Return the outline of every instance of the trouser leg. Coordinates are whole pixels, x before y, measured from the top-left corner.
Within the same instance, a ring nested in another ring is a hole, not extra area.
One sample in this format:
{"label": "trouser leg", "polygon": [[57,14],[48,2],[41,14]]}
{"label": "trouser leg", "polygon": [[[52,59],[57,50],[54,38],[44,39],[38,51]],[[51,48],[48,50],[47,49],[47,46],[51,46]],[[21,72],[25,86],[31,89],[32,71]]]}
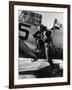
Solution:
{"label": "trouser leg", "polygon": [[54,65],[52,59],[50,57],[50,47],[45,47],[46,59],[46,61],[48,61],[52,69],[54,69]]}
{"label": "trouser leg", "polygon": [[52,69],[54,69],[54,65],[52,59],[50,58],[48,58],[48,61]]}
{"label": "trouser leg", "polygon": [[48,61],[48,47],[45,47],[45,51],[46,57],[46,61]]}

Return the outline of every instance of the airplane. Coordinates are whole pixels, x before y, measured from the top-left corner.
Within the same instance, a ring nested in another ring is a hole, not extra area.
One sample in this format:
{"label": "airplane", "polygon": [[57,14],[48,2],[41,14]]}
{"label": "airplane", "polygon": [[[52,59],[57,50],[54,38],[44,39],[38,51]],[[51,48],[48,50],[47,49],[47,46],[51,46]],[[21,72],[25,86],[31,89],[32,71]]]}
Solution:
{"label": "airplane", "polygon": [[[30,11],[25,11],[21,12],[21,13],[19,17],[19,57],[32,58],[36,58],[38,53],[38,50],[37,43],[34,38],[33,35],[35,33],[38,31],[39,31],[38,25],[39,26],[41,24],[42,16],[36,13],[34,13]],[[62,60],[63,56],[63,29],[62,31],[63,27],[62,24],[59,23],[57,19],[55,19],[54,22],[54,24],[52,28],[50,29],[51,33],[52,40],[53,42],[51,54],[52,58],[61,58]],[[45,52],[42,53],[44,53],[44,57],[42,57],[40,58],[45,58]]]}

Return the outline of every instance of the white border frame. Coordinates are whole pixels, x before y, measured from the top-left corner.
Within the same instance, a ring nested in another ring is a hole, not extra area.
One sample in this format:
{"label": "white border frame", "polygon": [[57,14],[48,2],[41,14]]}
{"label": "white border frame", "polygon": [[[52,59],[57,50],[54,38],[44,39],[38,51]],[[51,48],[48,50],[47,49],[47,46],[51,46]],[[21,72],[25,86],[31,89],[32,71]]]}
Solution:
{"label": "white border frame", "polygon": [[[67,24],[67,11],[68,13],[67,8],[60,8],[46,7],[40,7],[36,6],[38,7],[34,6],[21,6],[17,5],[15,6],[14,7],[14,85],[18,85],[22,84],[20,85],[24,84],[22,85],[27,84],[35,84],[46,83],[50,83],[63,82],[67,82],[67,74],[68,76],[67,71],[68,73],[67,68],[68,68],[67,63],[67,57],[68,59],[67,54],[67,36],[68,38],[67,33],[67,27],[68,29]],[[18,80],[18,10],[30,10],[34,11],[32,10],[37,11],[42,11],[57,12],[63,12],[63,20],[64,18],[63,23],[63,63],[64,63],[63,68],[64,72],[63,70],[64,74],[63,72],[63,77],[58,78],[60,77],[50,78],[41,78],[37,79],[39,78],[33,79],[23,79],[19,80],[21,79]]]}

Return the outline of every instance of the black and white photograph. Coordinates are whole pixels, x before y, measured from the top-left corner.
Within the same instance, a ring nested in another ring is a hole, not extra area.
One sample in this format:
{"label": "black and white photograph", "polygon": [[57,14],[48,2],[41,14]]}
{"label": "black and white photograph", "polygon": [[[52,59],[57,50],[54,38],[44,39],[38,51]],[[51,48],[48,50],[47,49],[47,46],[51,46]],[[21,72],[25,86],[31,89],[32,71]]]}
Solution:
{"label": "black and white photograph", "polygon": [[59,77],[63,77],[63,13],[61,12],[57,13],[59,12],[55,12],[35,11],[37,12],[33,11],[23,10],[19,10],[18,13],[18,17],[19,33],[19,59],[18,63],[19,62],[18,66],[19,74],[19,79],[28,78],[42,78]]}
{"label": "black and white photograph", "polygon": [[15,2],[11,1],[9,5],[9,27],[10,31],[9,32],[9,36],[10,40],[9,45],[9,67],[10,68],[9,73],[9,86],[10,88],[31,87],[37,87],[63,85],[69,85],[70,83],[70,15],[70,7],[69,5],[53,4],[36,3],[20,2]]}

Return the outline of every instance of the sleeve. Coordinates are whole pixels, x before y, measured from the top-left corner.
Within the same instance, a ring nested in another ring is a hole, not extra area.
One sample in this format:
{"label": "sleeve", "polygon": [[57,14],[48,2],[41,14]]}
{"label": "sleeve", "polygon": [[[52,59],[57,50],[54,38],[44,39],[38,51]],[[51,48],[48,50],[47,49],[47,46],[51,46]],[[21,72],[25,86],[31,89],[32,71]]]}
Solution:
{"label": "sleeve", "polygon": [[34,39],[35,38],[38,38],[40,33],[38,30],[37,32],[33,34]]}

